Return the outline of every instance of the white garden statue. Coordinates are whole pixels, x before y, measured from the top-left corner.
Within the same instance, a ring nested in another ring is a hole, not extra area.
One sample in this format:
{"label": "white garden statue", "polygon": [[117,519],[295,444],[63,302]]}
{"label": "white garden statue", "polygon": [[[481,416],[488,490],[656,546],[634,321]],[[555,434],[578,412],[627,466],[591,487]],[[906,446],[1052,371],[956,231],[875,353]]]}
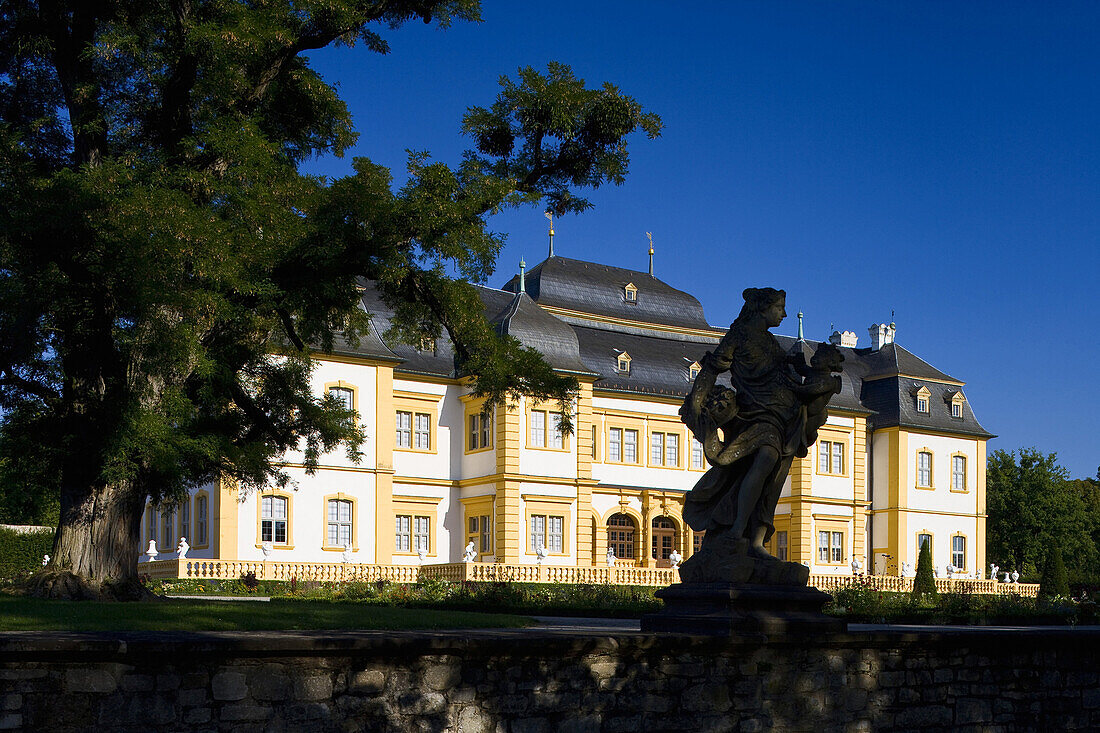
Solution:
{"label": "white garden statue", "polygon": [[1003,582],[1006,583],[1010,583],[1011,581],[1011,574],[1007,571],[1006,570],[1003,574]]}
{"label": "white garden statue", "polygon": [[155,539],[150,539],[146,551],[146,556],[145,561],[152,562],[157,560],[158,552]]}
{"label": "white garden statue", "polygon": [[474,562],[477,554],[475,548],[475,543],[471,540],[466,547],[463,556],[464,562]]}
{"label": "white garden statue", "polygon": [[176,549],[178,555],[178,559],[182,560],[186,559],[190,546],[185,537],[181,535]]}
{"label": "white garden statue", "polygon": [[1020,575],[1015,569],[1011,574],[1011,579],[1013,583],[1018,583]]}
{"label": "white garden statue", "polygon": [[351,546],[349,542],[345,542],[343,546],[342,559],[345,564],[351,562],[353,552]]}
{"label": "white garden statue", "polygon": [[990,577],[993,581],[997,582],[998,576],[999,566],[995,564],[991,563],[990,566]]}
{"label": "white garden statue", "polygon": [[417,553],[419,562],[420,566],[421,565],[425,564],[427,555],[427,551],[424,547],[419,548]]}
{"label": "white garden statue", "polygon": [[677,569],[683,560],[683,557],[677,550],[673,549],[669,556],[670,565],[673,570]]}
{"label": "white garden statue", "polygon": [[536,549],[537,559],[537,564],[541,566],[546,559],[548,554],[546,547],[541,543],[539,543]]}
{"label": "white garden statue", "polygon": [[272,542],[268,541],[261,544],[261,551],[266,561],[272,553],[274,548]]}
{"label": "white garden statue", "polygon": [[956,570],[953,565],[948,564],[945,569],[946,573],[946,577],[950,579],[954,577]]}
{"label": "white garden statue", "polygon": [[861,560],[856,556],[851,562],[851,566],[853,575],[861,575],[863,568],[863,564]]}
{"label": "white garden statue", "polygon": [[915,577],[915,572],[913,568],[913,564],[908,561],[903,561],[901,568],[901,574],[903,578]]}
{"label": "white garden statue", "polygon": [[45,567],[49,564],[50,558],[51,560],[50,555],[46,554],[43,557],[42,562],[42,566]]}
{"label": "white garden statue", "polygon": [[609,566],[613,566],[616,560],[616,556],[613,547],[609,546],[607,550],[606,557],[606,564]]}

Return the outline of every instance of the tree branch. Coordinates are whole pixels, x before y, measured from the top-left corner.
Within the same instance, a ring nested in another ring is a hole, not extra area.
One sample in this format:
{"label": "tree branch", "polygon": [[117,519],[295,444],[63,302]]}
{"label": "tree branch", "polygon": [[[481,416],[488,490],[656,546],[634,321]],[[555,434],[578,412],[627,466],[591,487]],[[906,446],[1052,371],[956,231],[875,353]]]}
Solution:
{"label": "tree branch", "polygon": [[0,386],[5,385],[9,385],[14,386],[28,393],[46,400],[56,400],[60,399],[60,395],[52,389],[38,382],[24,378],[9,371],[5,370],[5,376],[0,376]]}
{"label": "tree branch", "polygon": [[291,442],[291,436],[280,430],[266,413],[257,406],[251,396],[234,380],[230,386],[230,391],[234,401],[253,422],[254,427],[261,431],[266,433],[276,440],[280,446],[288,446]]}

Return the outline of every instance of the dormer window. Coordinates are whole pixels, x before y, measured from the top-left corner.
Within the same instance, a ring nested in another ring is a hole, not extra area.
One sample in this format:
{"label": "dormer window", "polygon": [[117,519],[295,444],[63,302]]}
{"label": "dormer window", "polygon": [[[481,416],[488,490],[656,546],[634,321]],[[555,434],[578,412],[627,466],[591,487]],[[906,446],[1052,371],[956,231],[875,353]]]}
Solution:
{"label": "dormer window", "polygon": [[965,402],[965,398],[961,392],[955,392],[950,399],[951,418],[960,419],[963,417],[963,403]]}
{"label": "dormer window", "polygon": [[623,352],[618,355],[616,365],[617,371],[623,374],[629,374],[632,360],[628,353]]}
{"label": "dormer window", "polygon": [[638,292],[637,288],[632,282],[625,285],[623,290],[625,303],[626,302],[630,304],[637,304]]}
{"label": "dormer window", "polygon": [[689,381],[694,381],[698,376],[701,370],[701,365],[697,362],[693,362],[688,368],[688,375]]}
{"label": "dormer window", "polygon": [[429,336],[421,338],[421,339],[417,349],[420,353],[431,354],[435,354],[436,344],[435,339]]}
{"label": "dormer window", "polygon": [[916,410],[920,413],[929,413],[929,403],[931,394],[927,387],[922,386],[916,393]]}

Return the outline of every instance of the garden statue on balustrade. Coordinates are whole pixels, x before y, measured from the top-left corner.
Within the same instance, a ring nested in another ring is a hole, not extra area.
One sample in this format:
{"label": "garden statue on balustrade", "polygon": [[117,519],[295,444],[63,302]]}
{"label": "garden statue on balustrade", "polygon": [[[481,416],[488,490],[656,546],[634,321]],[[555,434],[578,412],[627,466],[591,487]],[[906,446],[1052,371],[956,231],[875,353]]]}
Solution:
{"label": "garden statue on balustrade", "polygon": [[[770,554],[764,546],[774,531],[774,512],[793,460],[806,456],[827,416],[828,399],[841,391],[840,373],[843,357],[836,345],[821,343],[807,365],[801,339],[786,353],[768,329],[778,326],[785,316],[785,292],[771,288],[745,289],[743,309],[713,352],[706,353],[692,388],[680,410],[683,422],[701,443],[710,468],[688,494],[683,511],[684,521],[696,532],[706,531],[700,549],[678,568],[682,583],[657,592],[667,603],[664,611],[651,617],[642,627],[661,631],[669,620],[701,615],[721,604],[738,621],[784,613],[773,605],[786,606],[789,617],[814,618],[827,596],[807,587],[809,568],[799,563],[781,561]],[[728,371],[730,388],[718,383],[719,377]],[[714,629],[726,628],[725,622],[718,622]]]}

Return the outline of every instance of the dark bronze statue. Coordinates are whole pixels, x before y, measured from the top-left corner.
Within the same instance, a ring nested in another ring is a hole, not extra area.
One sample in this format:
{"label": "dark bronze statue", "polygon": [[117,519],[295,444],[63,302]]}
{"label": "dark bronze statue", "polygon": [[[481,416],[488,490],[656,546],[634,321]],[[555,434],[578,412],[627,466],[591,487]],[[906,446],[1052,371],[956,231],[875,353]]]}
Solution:
{"label": "dark bronze statue", "polygon": [[[707,531],[700,551],[686,562],[680,572],[683,580],[797,584],[803,566],[784,571],[772,555],[764,547],[774,530],[774,512],[793,460],[806,455],[827,415],[826,406],[831,396],[839,392],[842,355],[834,345],[822,344],[807,365],[800,342],[787,354],[768,330],[779,325],[786,315],[784,290],[749,288],[742,293],[746,304],[715,350],[704,357],[699,374],[680,411],[685,424],[702,444],[711,467],[687,496],[683,514],[686,522],[696,531]],[[718,383],[719,376],[728,371],[731,388]]]}

